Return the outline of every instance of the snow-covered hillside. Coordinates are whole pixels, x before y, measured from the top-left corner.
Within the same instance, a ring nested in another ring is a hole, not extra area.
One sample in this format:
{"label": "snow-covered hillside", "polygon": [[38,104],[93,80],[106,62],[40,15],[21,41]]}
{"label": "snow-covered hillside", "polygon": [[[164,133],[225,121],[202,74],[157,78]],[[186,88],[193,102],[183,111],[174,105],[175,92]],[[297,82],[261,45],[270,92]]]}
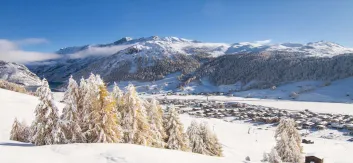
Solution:
{"label": "snow-covered hillside", "polygon": [[[9,135],[14,118],[16,117],[21,121],[31,122],[34,117],[34,109],[39,102],[36,97],[0,89],[0,96],[5,98],[0,98],[0,162],[22,163],[29,161],[39,163],[55,162],[59,163],[75,163],[79,162],[94,163],[159,163],[169,162],[174,163],[186,162],[193,163],[225,163],[244,162],[246,155],[250,157],[252,162],[259,163],[262,158],[264,152],[269,152],[275,142],[273,137],[275,128],[265,125],[255,126],[249,123],[239,122],[230,123],[219,119],[195,119],[198,121],[206,121],[216,133],[224,149],[224,157],[220,158],[201,155],[192,153],[170,150],[153,148],[129,144],[75,144],[61,145],[35,146],[9,140]],[[341,140],[332,140],[319,138],[320,135],[332,133],[334,131],[325,130],[320,133],[311,134],[306,138],[315,141],[315,144],[304,145],[304,152],[307,154],[314,154],[325,158],[325,163],[349,163],[353,161],[349,156],[353,151],[353,144],[349,142]],[[194,118],[182,114],[181,119],[185,126],[188,126]],[[64,104],[57,103],[61,110]],[[338,108],[341,106],[337,105],[331,107]],[[337,109],[336,113],[341,113]],[[301,102],[298,102],[299,107]]]}
{"label": "snow-covered hillside", "polygon": [[[313,56],[320,57],[330,57],[346,53],[353,53],[353,49],[344,47],[334,43],[323,41],[305,44],[293,43],[273,44],[257,42],[258,43],[244,42],[232,44],[222,43],[207,43],[175,37],[164,37],[153,36],[149,37],[134,39],[126,37],[112,43],[87,45],[62,48],[56,52],[63,57],[57,59],[32,63],[28,63],[29,68],[37,74],[42,76],[46,76],[51,82],[63,82],[71,75],[83,76],[93,71],[104,76],[103,72],[106,74],[109,81],[118,80],[130,80],[133,78],[143,80],[152,81],[158,79],[157,75],[166,75],[180,70],[178,69],[168,72],[159,67],[164,63],[169,64],[174,61],[181,67],[185,67],[185,62],[201,62],[197,64],[193,63],[190,65],[196,69],[205,62],[203,59],[208,58],[216,58],[228,54],[266,53],[275,54],[279,52],[292,53],[299,54],[303,57]],[[163,70],[161,72],[150,72],[149,68]],[[117,77],[116,72],[118,68],[121,75],[121,77]],[[152,78],[145,75],[146,73],[155,75]],[[150,67],[157,66],[155,68]]]}
{"label": "snow-covered hillside", "polygon": [[56,52],[59,54],[63,54],[70,58],[83,58],[92,55],[111,55],[128,48],[134,46],[140,51],[137,55],[147,55],[150,53],[168,55],[172,55],[176,53],[180,53],[189,55],[193,55],[202,53],[206,53],[213,57],[217,57],[226,54],[234,54],[245,53],[281,51],[304,53],[310,54],[308,56],[326,57],[330,57],[341,54],[348,53],[353,53],[353,48],[348,48],[332,42],[325,41],[311,42],[306,44],[296,43],[286,43],[272,44],[265,42],[241,42],[232,44],[224,43],[208,43],[176,37],[168,37],[150,36],[152,37],[133,39],[129,37],[125,37],[113,43],[80,46],[63,48]]}
{"label": "snow-covered hillside", "polygon": [[269,44],[262,44],[245,42],[232,44],[226,52],[228,54],[252,53],[257,52],[274,52],[278,51],[287,52],[298,53],[302,53],[306,56],[321,57],[332,57],[340,54],[349,53],[353,53],[353,48],[348,48],[332,42],[323,41],[319,41],[317,42],[311,42],[306,44],[294,43]]}
{"label": "snow-covered hillside", "polygon": [[[188,92],[223,92],[228,93],[238,91],[251,90],[234,94],[242,97],[250,95],[256,97],[267,96],[267,98],[287,98],[290,93],[295,90],[290,89],[283,92],[273,91],[266,91],[266,95],[262,95],[263,90],[255,90],[275,86],[279,87],[294,82],[325,82],[345,79],[353,76],[353,69],[350,65],[353,60],[353,49],[345,47],[335,43],[323,41],[304,44],[294,43],[271,44],[267,42],[244,42],[232,44],[222,43],[207,43],[175,37],[163,37],[154,36],[150,37],[134,39],[126,37],[112,43],[87,45],[63,48],[56,52],[63,57],[57,59],[27,64],[29,69],[38,75],[46,77],[49,82],[66,83],[71,74],[76,80],[82,77],[88,77],[90,73],[100,74],[105,81],[110,85],[115,82],[125,85],[130,82],[143,84],[140,85],[158,85],[159,88],[152,86],[154,92],[161,90],[166,91],[177,91],[181,88]],[[350,101],[345,98],[341,99],[331,98],[330,91],[324,91],[325,99],[319,98],[306,98],[305,93],[297,99],[302,100],[345,102]]]}
{"label": "snow-covered hillside", "polygon": [[9,62],[1,61],[0,59],[0,79],[1,79],[14,83],[26,86],[36,86],[40,85],[40,78],[30,71],[29,71],[27,67],[21,64]]}
{"label": "snow-covered hillside", "polygon": [[[36,97],[1,89],[0,90],[0,96],[2,97],[0,100],[0,162],[21,163],[31,161],[29,162],[44,163],[51,162],[60,163],[75,163],[79,162],[92,163],[101,163],[105,162],[114,163],[164,163],[168,158],[168,162],[174,163],[187,162],[214,163],[225,160],[225,158],[212,157],[193,153],[147,147],[130,144],[76,144],[60,145],[34,146],[33,145],[9,140],[11,127],[15,117],[17,117],[19,121],[31,122],[34,118],[34,110],[39,101]],[[57,101],[57,104],[60,110],[65,106]]]}

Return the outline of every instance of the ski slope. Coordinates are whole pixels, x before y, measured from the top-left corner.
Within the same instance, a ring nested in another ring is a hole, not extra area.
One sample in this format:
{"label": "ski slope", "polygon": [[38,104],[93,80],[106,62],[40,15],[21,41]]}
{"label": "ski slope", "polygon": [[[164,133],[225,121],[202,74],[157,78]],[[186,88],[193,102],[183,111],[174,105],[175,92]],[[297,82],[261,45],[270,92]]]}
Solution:
{"label": "ski slope", "polygon": [[[129,144],[71,144],[63,145],[33,146],[29,144],[22,143],[9,140],[9,135],[14,118],[16,117],[20,120],[31,122],[34,117],[33,111],[39,102],[36,97],[1,89],[0,90],[0,163],[22,163],[26,162],[45,163],[107,163],[184,163],[240,163],[245,161],[245,157],[249,156],[252,162],[259,163],[262,158],[263,152],[269,152],[275,142],[273,137],[275,128],[266,125],[258,126],[249,123],[237,122],[230,123],[219,119],[208,119],[198,118],[197,121],[205,121],[209,123],[211,128],[215,131],[224,149],[224,157],[220,158],[207,156],[186,152],[153,148]],[[316,141],[313,145],[304,145],[304,153],[314,153],[325,158],[325,163],[349,163],[353,162],[353,158],[349,157],[353,150],[353,143],[342,140],[331,140],[319,138],[317,134],[306,138]],[[181,115],[181,119],[186,128],[195,118],[185,115]],[[323,130],[324,134],[329,134],[331,130]],[[58,107],[62,110],[63,104],[57,103]],[[249,127],[251,132],[248,134]],[[55,94],[55,97],[61,97]]]}

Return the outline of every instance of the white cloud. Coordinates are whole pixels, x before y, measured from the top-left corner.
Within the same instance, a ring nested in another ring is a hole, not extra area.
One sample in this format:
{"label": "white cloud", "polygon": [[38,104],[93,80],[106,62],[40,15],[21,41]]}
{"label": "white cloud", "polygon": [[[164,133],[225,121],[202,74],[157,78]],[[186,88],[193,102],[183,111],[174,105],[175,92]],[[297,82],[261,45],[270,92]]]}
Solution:
{"label": "white cloud", "polygon": [[84,58],[90,56],[106,56],[111,55],[127,48],[134,45],[135,44],[131,44],[127,45],[120,45],[116,46],[102,47],[96,47],[92,46],[88,47],[88,49],[81,51],[78,52],[73,54],[70,54],[70,58]]}
{"label": "white cloud", "polygon": [[47,39],[43,38],[28,38],[26,39],[25,39],[14,41],[14,43],[20,46],[25,45],[33,45],[42,44],[46,44],[50,42]]}
{"label": "white cloud", "polygon": [[30,38],[32,39],[27,39],[15,41],[11,41],[4,39],[0,39],[0,60],[2,60],[10,62],[17,62],[22,63],[38,61],[50,59],[59,58],[60,56],[56,54],[48,53],[44,53],[32,51],[26,51],[22,50],[19,46],[24,45],[31,45],[36,44],[47,43],[48,42],[44,39],[36,39]]}
{"label": "white cloud", "polygon": [[255,41],[254,43],[263,45],[271,43],[273,41],[270,39],[265,40]]}

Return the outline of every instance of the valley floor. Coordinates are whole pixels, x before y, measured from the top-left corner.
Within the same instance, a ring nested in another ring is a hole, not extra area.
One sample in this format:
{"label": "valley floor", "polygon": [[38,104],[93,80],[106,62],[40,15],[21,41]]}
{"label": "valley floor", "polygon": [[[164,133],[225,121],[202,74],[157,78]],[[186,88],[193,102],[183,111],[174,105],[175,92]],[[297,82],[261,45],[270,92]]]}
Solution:
{"label": "valley floor", "polygon": [[[211,127],[216,133],[223,147],[225,156],[221,158],[207,156],[185,152],[152,148],[128,144],[82,144],[54,145],[37,147],[9,140],[9,136],[12,124],[15,117],[28,123],[32,121],[34,117],[34,110],[39,101],[35,97],[5,90],[0,88],[0,162],[22,163],[27,162],[45,163],[49,162],[56,163],[76,163],[80,162],[89,163],[160,163],[164,162],[179,163],[183,162],[194,163],[217,163],[221,162],[230,163],[244,162],[246,156],[250,156],[251,162],[260,162],[264,152],[269,152],[276,142],[273,137],[275,128],[266,125],[256,126],[250,123],[246,123],[238,121],[232,123],[219,119],[194,118],[187,115],[181,115],[181,119],[184,124],[186,129],[192,120],[205,121],[209,123]],[[335,131],[329,130],[325,130],[320,133],[311,134],[306,138],[312,140],[316,143],[308,145],[304,144],[304,152],[307,154],[314,154],[325,158],[325,163],[349,163],[353,162],[351,155],[353,152],[353,143],[337,139],[327,139],[319,138],[320,135],[325,134],[336,133]],[[353,110],[348,104],[326,103],[317,103],[297,102],[268,100],[250,99],[236,99],[232,97],[230,100],[247,100],[246,103],[254,102],[258,104],[279,106],[291,109],[299,108],[308,109],[313,109],[334,112],[338,113],[345,112],[352,114]],[[203,96],[176,96],[179,98],[207,98]],[[212,99],[215,98],[227,99],[229,97],[208,97]],[[56,99],[60,98],[61,94],[55,94]],[[64,107],[61,103],[57,103],[60,108]],[[157,96],[161,99],[165,96]],[[171,98],[175,96],[169,96],[166,98]]]}

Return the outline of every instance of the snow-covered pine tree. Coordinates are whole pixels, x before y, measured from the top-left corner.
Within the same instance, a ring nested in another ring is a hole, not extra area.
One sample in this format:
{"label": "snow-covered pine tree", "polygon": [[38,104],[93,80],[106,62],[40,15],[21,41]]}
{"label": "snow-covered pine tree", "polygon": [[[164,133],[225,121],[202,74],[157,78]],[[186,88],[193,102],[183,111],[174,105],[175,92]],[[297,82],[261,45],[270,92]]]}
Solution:
{"label": "snow-covered pine tree", "polygon": [[166,141],[166,148],[170,149],[186,151],[189,150],[189,145],[188,141],[187,136],[184,132],[183,125],[180,121],[179,119],[179,115],[177,111],[174,107],[175,106],[171,106],[169,110],[169,114],[166,121],[165,127],[167,136]]}
{"label": "snow-covered pine tree", "polygon": [[187,132],[186,132],[188,136],[189,140],[190,147],[192,152],[196,153],[205,154],[207,153],[205,143],[203,141],[203,136],[202,138],[201,133],[200,124],[195,121],[192,121],[190,126],[187,128]]}
{"label": "snow-covered pine tree", "polygon": [[112,94],[115,99],[121,99],[123,95],[123,92],[119,87],[116,82],[114,82],[114,86],[113,89]]}
{"label": "snow-covered pine tree", "polygon": [[32,134],[32,139],[31,141],[36,145],[46,145],[58,143],[62,143],[66,142],[65,137],[63,137],[63,132],[62,134],[59,124],[58,126],[59,117],[58,113],[58,109],[55,104],[54,101],[52,94],[47,81],[48,80],[44,79],[42,80],[42,84],[37,90],[37,94],[39,97],[40,102],[37,106],[35,110],[35,119],[32,124],[31,128]]}
{"label": "snow-covered pine tree", "polygon": [[97,86],[99,90],[97,99],[92,99],[92,102],[90,106],[90,111],[87,116],[86,123],[88,124],[88,128],[86,132],[88,142],[95,143],[115,143],[120,142],[121,138],[121,132],[119,129],[119,120],[116,113],[114,109],[116,104],[114,99],[112,95],[108,92],[106,86],[98,80],[101,80],[99,76],[97,76],[98,82],[96,82]]}
{"label": "snow-covered pine tree", "polygon": [[123,103],[118,109],[119,114],[120,112],[121,118],[121,125],[123,132],[123,142],[128,143],[133,143],[135,133],[137,129],[137,124],[135,119],[136,115],[136,111],[138,107],[139,108],[143,107],[143,105],[139,99],[136,92],[135,87],[131,84],[129,84],[126,88],[127,92],[123,95],[122,99]]}
{"label": "snow-covered pine tree", "polygon": [[[90,121],[89,116],[94,109],[98,106],[95,106],[99,103],[98,101],[100,89],[99,88],[100,85],[103,85],[103,83],[100,83],[101,79],[97,80],[97,76],[91,73],[91,74],[87,80],[83,81],[85,82],[81,81],[80,90],[82,96],[79,105],[82,105],[81,113],[82,121],[80,124],[82,130],[85,134],[89,127]],[[86,134],[86,138],[89,139],[87,135]]]}
{"label": "snow-covered pine tree", "polygon": [[80,122],[82,122],[80,115],[79,117],[78,106],[78,102],[80,98],[78,85],[71,75],[69,82],[66,92],[65,92],[63,101],[66,104],[63,110],[63,112],[61,116],[61,120],[60,125],[61,125],[66,138],[67,138],[69,144],[70,143],[82,143],[86,141],[85,136],[82,131],[80,126]]}
{"label": "snow-covered pine tree", "polygon": [[22,123],[18,122],[17,118],[15,118],[10,135],[10,140],[18,141],[23,142],[29,142],[29,137],[30,132],[28,127],[23,121]]}
{"label": "snow-covered pine tree", "polygon": [[[147,115],[146,109],[142,104],[142,107],[137,107],[136,110],[136,115],[135,120],[137,128],[133,137],[133,143],[136,144],[148,146],[151,146],[152,144],[152,138],[153,134],[151,129],[150,126]],[[141,99],[138,100],[142,101]]]}
{"label": "snow-covered pine tree", "polygon": [[206,149],[207,153],[206,153],[207,155],[216,156],[222,156],[223,154],[222,155],[223,149],[222,151],[222,146],[219,142],[217,137],[210,129],[207,123],[205,122],[200,124],[201,135],[205,144]]}
{"label": "snow-covered pine tree", "polygon": [[79,118],[78,117],[79,121],[80,119],[79,124],[81,128],[81,130],[84,126],[84,122],[83,124],[84,118],[84,113],[85,113],[83,109],[84,108],[85,96],[88,90],[87,88],[87,84],[84,78],[82,77],[80,80],[78,92],[78,96],[79,94],[77,101],[77,115]]}
{"label": "snow-covered pine tree", "polygon": [[301,136],[295,126],[295,123],[293,119],[286,118],[282,118],[280,121],[280,122],[276,129],[275,133],[275,137],[276,139],[280,137],[281,134],[285,132],[285,133],[289,134],[286,136],[289,138],[293,138],[295,141],[297,145],[300,149],[302,152],[301,140],[302,142]]}
{"label": "snow-covered pine tree", "polygon": [[152,136],[152,146],[154,147],[163,148],[165,145],[164,138],[165,140],[166,136],[165,130],[163,126],[163,110],[161,106],[159,104],[157,100],[153,98],[149,104],[147,101],[147,112],[149,120],[150,127]]}
{"label": "snow-covered pine tree", "polygon": [[290,162],[301,163],[305,162],[301,154],[302,146],[301,148],[300,143],[298,146],[298,138],[301,139],[299,134],[294,125],[294,121],[290,119],[282,119],[277,129],[276,130],[275,137],[277,142],[275,148],[279,156],[283,162]]}
{"label": "snow-covered pine tree", "polygon": [[114,109],[119,119],[121,119],[120,109],[118,108],[123,107],[124,103],[123,98],[123,91],[121,91],[121,90],[115,82],[114,81],[114,86],[113,88],[112,95],[116,103],[115,108],[116,109]]}
{"label": "snow-covered pine tree", "polygon": [[276,149],[274,148],[272,148],[271,151],[268,156],[268,162],[271,163],[282,163],[281,157],[279,156]]}

